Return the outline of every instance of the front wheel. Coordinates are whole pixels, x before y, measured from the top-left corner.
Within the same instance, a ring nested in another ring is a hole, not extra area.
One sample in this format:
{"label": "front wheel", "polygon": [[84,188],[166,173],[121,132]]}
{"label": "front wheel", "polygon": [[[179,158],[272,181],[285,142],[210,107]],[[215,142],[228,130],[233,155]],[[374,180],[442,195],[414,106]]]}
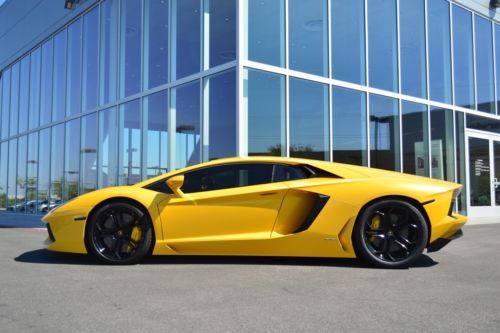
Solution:
{"label": "front wheel", "polygon": [[398,268],[407,267],[417,260],[422,253],[426,246],[428,238],[428,228],[424,217],[420,211],[414,206],[406,201],[398,200],[381,200],[370,205],[363,210],[358,217],[353,232],[353,243],[357,256],[376,266],[384,268]]}
{"label": "front wheel", "polygon": [[86,243],[88,252],[102,262],[110,264],[135,264],[145,257],[149,253],[153,243],[153,231],[151,222],[149,216],[140,208],[130,203],[112,202],[101,207],[96,211],[88,222],[86,230]]}

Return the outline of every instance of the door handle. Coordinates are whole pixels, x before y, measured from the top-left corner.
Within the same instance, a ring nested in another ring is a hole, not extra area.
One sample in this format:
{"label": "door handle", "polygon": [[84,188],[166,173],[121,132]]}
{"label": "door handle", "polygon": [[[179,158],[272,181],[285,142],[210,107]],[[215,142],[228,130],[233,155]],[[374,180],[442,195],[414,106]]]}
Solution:
{"label": "door handle", "polygon": [[499,183],[498,178],[493,178],[493,185],[495,189],[498,188],[499,184],[500,186],[500,181]]}
{"label": "door handle", "polygon": [[268,196],[277,194],[277,192],[265,192],[267,193],[262,193],[259,195],[264,196]]}

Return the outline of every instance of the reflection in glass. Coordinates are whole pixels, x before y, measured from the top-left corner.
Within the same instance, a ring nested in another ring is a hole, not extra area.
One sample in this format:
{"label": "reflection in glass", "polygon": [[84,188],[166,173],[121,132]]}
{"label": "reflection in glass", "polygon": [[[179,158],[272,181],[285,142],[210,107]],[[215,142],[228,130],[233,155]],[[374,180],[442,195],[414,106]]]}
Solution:
{"label": "reflection in glass", "polygon": [[20,63],[18,62],[12,66],[11,73],[11,79],[10,102],[10,114],[10,128],[9,132],[10,136],[18,134],[18,128],[19,106],[19,85]]}
{"label": "reflection in glass", "polygon": [[333,130],[333,161],[336,162],[368,166],[367,149],[366,98],[365,93],[353,90],[338,87],[334,87],[332,96],[333,108],[332,114]]}
{"label": "reflection in glass", "polygon": [[477,110],[495,114],[494,77],[493,50],[493,39],[491,22],[488,20],[476,15],[474,16],[475,22],[475,55],[476,67],[477,101]]}
{"label": "reflection in glass", "polygon": [[8,142],[4,142],[0,144],[0,211],[6,210],[7,206],[7,181],[8,173],[7,175],[8,159]]}
{"label": "reflection in glass", "polygon": [[297,0],[289,0],[289,44],[290,68],[295,70],[323,76],[328,76],[328,49],[327,0],[313,0],[309,1]]}
{"label": "reflection in glass", "polygon": [[98,78],[98,55],[99,21],[99,15],[98,6],[83,16],[83,64],[82,68],[83,72],[83,84],[82,107],[83,111],[91,110],[97,106]]}
{"label": "reflection in glass", "polygon": [[121,1],[121,12],[120,21],[121,25],[120,32],[121,57],[120,64],[120,97],[126,97],[138,93],[141,89],[141,52],[142,48],[141,44],[142,26],[141,18],[142,16],[142,1]]}
{"label": "reflection in glass", "polygon": [[64,175],[64,183],[63,200],[66,201],[78,196],[79,171],[80,145],[80,119],[76,119],[66,123],[65,152]]}
{"label": "reflection in glass", "polygon": [[17,162],[17,139],[9,140],[9,150],[8,167],[7,190],[7,210],[14,211],[16,210],[16,200],[17,174],[16,176],[17,170],[16,164]]}
{"label": "reflection in glass", "polygon": [[169,3],[164,0],[152,0],[144,2],[145,10],[145,24],[144,49],[145,53],[144,70],[144,75],[145,89],[153,88],[162,84],[167,83],[168,79],[168,68],[169,52],[168,48],[169,42],[169,13]]}
{"label": "reflection in glass", "polygon": [[100,7],[101,11],[100,24],[100,68],[99,72],[100,77],[99,81],[100,85],[100,92],[99,96],[101,105],[107,104],[116,100],[117,80],[116,82],[117,72],[118,46],[117,47],[118,37],[118,0],[105,0]]}
{"label": "reflection in glass", "polygon": [[139,99],[120,105],[119,124],[119,177],[118,181],[119,185],[129,185],[137,183],[141,180],[141,130],[140,125],[141,119],[141,110],[140,99]]}
{"label": "reflection in glass", "polygon": [[172,66],[172,77],[174,80],[196,73],[200,71],[200,28],[201,24],[200,5],[200,0],[172,0],[171,4],[173,15],[173,35],[171,55],[175,57]]}
{"label": "reflection in glass", "polygon": [[51,120],[52,116],[52,95],[53,73],[53,39],[48,39],[42,46],[41,80],[40,107],[40,125],[44,125],[48,124]]}
{"label": "reflection in glass", "polygon": [[466,214],[467,206],[466,202],[467,194],[467,190],[465,186],[466,182],[465,151],[465,128],[464,113],[457,111],[455,115],[455,126],[456,148],[456,160],[457,176],[456,181],[464,186],[461,192],[457,201],[458,205],[457,206],[458,212],[462,214]]}
{"label": "reflection in glass", "polygon": [[116,108],[114,107],[99,112],[99,151],[98,180],[98,188],[101,188],[118,185],[118,136],[117,115]]}
{"label": "reflection in glass", "polygon": [[[46,204],[49,197],[50,179],[50,163],[51,133],[51,129],[50,127],[40,131],[39,138],[39,145],[38,168],[38,199],[41,205],[45,202]],[[42,208],[42,206],[39,206],[39,212]]]}
{"label": "reflection in glass", "polygon": [[431,108],[431,172],[432,178],[454,181],[454,154],[453,111],[439,108]]}
{"label": "reflection in glass", "polygon": [[396,171],[400,171],[400,162],[399,111],[398,100],[392,98],[376,95],[370,95],[370,166],[372,167]]}
{"label": "reflection in glass", "polygon": [[171,101],[171,107],[172,119],[175,119],[175,150],[176,154],[175,163],[175,168],[177,169],[196,164],[200,162],[200,110],[200,87],[199,82],[195,82],[172,90]]}
{"label": "reflection in glass", "polygon": [[284,29],[285,31],[284,15],[285,7],[284,0],[247,0],[248,10],[244,11],[246,15],[246,19],[248,23],[248,59],[254,61],[276,66],[283,67],[285,63],[285,46]]}
{"label": "reflection in glass", "polygon": [[16,211],[25,211],[26,189],[26,176],[27,146],[27,136],[23,136],[18,139],[18,154],[16,182]]}
{"label": "reflection in glass", "polygon": [[67,45],[66,30],[63,30],[54,37],[54,68],[53,87],[52,94],[53,92],[52,117],[52,121],[57,121],[63,119],[65,115],[66,106],[65,102],[66,92],[66,49]]}
{"label": "reflection in glass", "polygon": [[427,1],[428,9],[428,31],[429,73],[430,99],[450,104],[452,103],[451,70],[450,14],[449,9],[449,2],[444,0]]}
{"label": "reflection in glass", "polygon": [[81,136],[80,161],[80,194],[88,193],[97,189],[97,143],[98,145],[97,136],[97,113],[95,113],[82,117],[81,128],[82,138]]}
{"label": "reflection in glass", "polygon": [[291,78],[290,81],[290,156],[322,160],[329,160],[329,132],[328,109],[328,86],[323,84],[313,82],[299,79]]}
{"label": "reflection in glass", "polygon": [[27,159],[26,161],[27,173],[25,190],[26,192],[26,200],[27,202],[25,211],[28,213],[37,213],[38,205],[37,198],[38,168],[38,132],[33,132],[28,135],[27,154]]}
{"label": "reflection in glass", "polygon": [[51,200],[57,201],[62,200],[62,196],[64,172],[63,165],[64,167],[64,149],[62,149],[61,145],[64,141],[65,133],[64,128],[64,124],[60,124],[52,127],[52,134],[51,157],[51,163],[50,172],[51,170],[50,196]]}
{"label": "reflection in glass", "polygon": [[67,86],[66,115],[70,116],[75,114],[80,113],[81,103],[81,75],[82,69],[81,67],[82,59],[81,55],[82,51],[82,26],[80,18],[68,27],[68,42],[67,59],[68,63],[67,74]]}
{"label": "reflection in glass", "polygon": [[208,155],[204,155],[205,159],[211,160],[224,157],[236,156],[236,144],[237,140],[236,135],[236,72],[233,70],[208,78],[209,95],[208,114],[209,132]]}
{"label": "reflection in glass", "polygon": [[144,156],[145,174],[143,178],[150,178],[168,172],[169,141],[168,138],[168,91],[163,91],[149,96],[144,99],[143,110],[144,138],[143,136],[144,148]]}
{"label": "reflection in glass", "polygon": [[332,38],[332,76],[336,79],[355,83],[365,85],[365,5],[365,0],[352,0],[348,1],[336,0],[332,0]]}
{"label": "reflection in glass", "polygon": [[457,6],[453,5],[453,34],[454,66],[455,98],[455,105],[461,106],[467,108],[475,109],[474,90],[474,69],[473,60],[472,17],[471,12]]}
{"label": "reflection in glass", "polygon": [[286,156],[285,145],[285,78],[281,75],[255,70],[248,69],[245,74],[247,78],[245,84],[247,101],[244,105],[247,107],[248,121],[248,156],[260,155]]}
{"label": "reflection in glass", "polygon": [[402,108],[402,132],[403,172],[423,176],[429,176],[429,152],[428,111],[426,105],[403,101]]}
{"label": "reflection in glass", "polygon": [[40,80],[41,58],[41,51],[40,47],[32,52],[30,56],[31,58],[31,63],[29,85],[30,83],[29,94],[29,129],[35,128],[39,126],[40,95]]}
{"label": "reflection in glass", "polygon": [[17,115],[15,115],[19,117],[19,133],[25,132],[28,128],[29,108],[29,102],[30,70],[30,57],[26,55],[21,61],[20,69],[19,92],[19,110]]}
{"label": "reflection in glass", "polygon": [[208,9],[209,31],[209,45],[210,49],[209,54],[209,59],[205,59],[205,67],[211,68],[236,59],[236,0],[212,0],[204,2],[205,6],[205,14]]}
{"label": "reflection in glass", "polygon": [[425,19],[424,0],[400,0],[400,5],[399,9],[400,17],[400,38],[401,60],[401,89],[403,94],[424,98],[427,96],[426,77],[426,58],[425,25]]}
{"label": "reflection in glass", "polygon": [[469,137],[469,178],[470,200],[471,206],[491,206],[490,172],[490,167],[489,140],[471,137]]}
{"label": "reflection in glass", "polygon": [[484,117],[471,114],[466,114],[466,124],[467,128],[483,131],[491,132],[495,133],[500,134],[500,120]]}
{"label": "reflection in glass", "polygon": [[11,71],[12,70],[8,69],[2,72],[2,100],[0,101],[1,105],[1,113],[2,111],[0,129],[1,139],[5,139],[5,138],[9,137],[9,121],[10,99],[10,89],[11,75]]}
{"label": "reflection in glass", "polygon": [[396,0],[371,0],[367,1],[368,7],[368,27],[369,49],[369,72],[370,86],[377,88],[396,92],[398,89],[397,52]]}

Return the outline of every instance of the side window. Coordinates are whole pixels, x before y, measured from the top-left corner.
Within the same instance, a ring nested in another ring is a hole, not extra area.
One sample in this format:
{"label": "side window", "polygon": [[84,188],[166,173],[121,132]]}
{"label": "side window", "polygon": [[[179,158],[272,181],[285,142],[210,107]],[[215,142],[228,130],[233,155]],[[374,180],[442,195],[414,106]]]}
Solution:
{"label": "side window", "polygon": [[184,193],[191,193],[208,191],[232,188],[270,183],[272,182],[273,164],[243,163],[241,164],[234,164],[211,167],[193,171],[185,174],[184,184],[181,189]]}
{"label": "side window", "polygon": [[274,171],[273,182],[278,182],[296,180],[308,178],[310,177],[310,173],[309,173],[301,167],[296,166],[284,165],[277,164]]}

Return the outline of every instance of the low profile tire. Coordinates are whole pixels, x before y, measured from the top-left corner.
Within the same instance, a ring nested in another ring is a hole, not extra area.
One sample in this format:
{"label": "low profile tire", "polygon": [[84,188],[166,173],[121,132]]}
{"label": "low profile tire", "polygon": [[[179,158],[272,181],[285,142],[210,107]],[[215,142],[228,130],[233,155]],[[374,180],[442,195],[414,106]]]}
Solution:
{"label": "low profile tire", "polygon": [[424,217],[420,211],[413,205],[405,201],[388,199],[376,202],[363,209],[356,222],[353,232],[353,243],[357,256],[371,264],[383,268],[402,268],[407,267],[416,261],[422,254],[427,244],[428,236],[428,228]]}
{"label": "low profile tire", "polygon": [[87,225],[85,238],[88,252],[102,262],[109,264],[134,264],[138,262],[148,255],[153,245],[153,229],[149,216],[140,208],[130,203],[112,202],[101,207],[93,214]]}

